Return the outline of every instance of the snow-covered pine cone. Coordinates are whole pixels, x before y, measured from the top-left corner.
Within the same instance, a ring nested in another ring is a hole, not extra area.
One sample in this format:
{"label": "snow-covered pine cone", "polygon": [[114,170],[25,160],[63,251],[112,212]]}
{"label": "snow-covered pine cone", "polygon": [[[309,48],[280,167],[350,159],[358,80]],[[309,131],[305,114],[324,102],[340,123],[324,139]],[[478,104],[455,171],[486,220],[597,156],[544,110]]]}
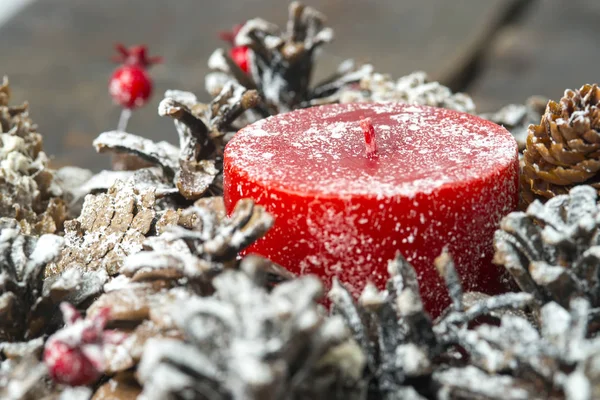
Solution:
{"label": "snow-covered pine cone", "polygon": [[23,356],[31,352],[37,353],[43,344],[42,336],[51,333],[61,325],[61,317],[58,306],[61,301],[68,301],[76,306],[83,305],[101,292],[108,275],[104,272],[89,273],[76,269],[71,269],[44,281],[46,265],[58,257],[63,245],[63,238],[50,234],[39,236],[23,235],[19,221],[2,218],[0,222],[0,355],[2,359]]}
{"label": "snow-covered pine cone", "polygon": [[58,259],[49,265],[47,275],[52,275],[75,268],[90,271],[97,271],[102,270],[111,275],[115,275],[126,256],[142,250],[142,242],[157,222],[155,206],[155,193],[156,189],[147,187],[140,190],[131,179],[126,182],[118,181],[113,184],[106,193],[92,194],[86,196],[81,213],[78,218],[65,222],[65,245]]}
{"label": "snow-covered pine cone", "polygon": [[235,122],[245,111],[257,105],[259,100],[256,91],[248,90],[231,81],[221,91],[210,104],[199,103],[194,93],[171,90],[166,93],[158,108],[159,115],[173,118],[179,138],[179,148],[165,141],[155,142],[140,136],[124,132],[116,131],[104,132],[93,141],[97,151],[131,155],[143,160],[145,164],[152,166],[133,171],[105,171],[92,178],[85,186],[85,191],[106,190],[118,179],[133,179],[136,183],[136,187],[156,187],[157,198],[180,193],[186,200],[191,201],[207,195],[213,196],[222,194],[222,155],[225,144],[238,129]]}
{"label": "snow-covered pine cone", "polygon": [[544,204],[537,200],[530,204],[526,212],[514,212],[505,217],[500,224],[500,228],[495,235],[495,262],[505,267],[523,291],[533,294],[542,305],[552,300],[565,307],[569,307],[570,301],[577,297],[584,297],[594,307],[600,307],[600,208],[597,203],[597,191],[593,187],[583,185],[572,188],[568,194],[558,195],[549,200]]}
{"label": "snow-covered pine cone", "polygon": [[[145,239],[143,243],[144,250],[128,256],[119,271],[120,275],[104,286],[105,293],[92,303],[86,312],[89,319],[109,309],[108,326],[116,328],[128,335],[121,344],[107,348],[107,361],[105,373],[110,374],[123,372],[137,365],[146,341],[151,338],[163,338],[180,339],[181,334],[174,325],[170,314],[172,306],[192,296],[206,296],[214,293],[213,278],[225,270],[238,267],[238,253],[256,240],[263,236],[272,223],[272,217],[265,213],[264,208],[255,205],[249,200],[240,201],[230,217],[226,217],[222,198],[205,198],[197,201],[196,205],[178,214],[173,209],[162,215],[167,222],[173,217],[185,221],[184,226],[173,224],[159,228],[162,234]],[[289,278],[289,274],[277,274],[276,267],[265,260],[252,257],[246,263],[258,269],[265,277],[265,288],[273,281],[273,276],[280,276],[280,281]]]}
{"label": "snow-covered pine cone", "polygon": [[42,135],[37,132],[37,126],[29,116],[27,103],[15,107],[9,104],[11,92],[6,76],[0,86],[0,217],[14,218],[21,223],[23,232],[29,234],[55,233],[61,229],[67,213],[66,205],[60,197],[63,193],[60,187],[54,181],[54,176],[52,171],[48,169],[48,158],[42,150]]}
{"label": "snow-covered pine cone", "polygon": [[418,71],[395,80],[388,75],[375,73],[371,64],[357,65],[352,59],[342,62],[335,73],[323,81],[313,85],[311,79],[317,49],[333,39],[333,30],[325,25],[326,19],[319,11],[298,2],[291,2],[289,9],[289,17],[286,31],[262,19],[250,19],[240,28],[234,38],[235,46],[248,48],[248,73],[244,72],[224,49],[218,49],[209,58],[209,67],[215,71],[206,76],[206,89],[213,95],[217,95],[227,83],[234,81],[249,89],[256,89],[263,100],[248,117],[249,122],[268,116],[300,108],[342,102],[399,102],[448,108],[470,113],[475,113],[474,101],[464,93],[452,93],[450,89],[437,82],[430,80],[424,72]]}
{"label": "snow-covered pine cone", "polygon": [[539,317],[535,319],[515,314],[506,314],[499,317],[499,324],[482,324],[472,329],[456,331],[456,344],[468,354],[470,361],[462,365],[452,365],[436,370],[432,376],[433,386],[438,388],[437,398],[446,399],[543,399],[590,400],[600,397],[600,373],[596,367],[600,361],[600,336],[590,331],[590,323],[598,313],[591,310],[588,300],[576,298],[565,308],[554,302],[547,303],[538,311]]}
{"label": "snow-covered pine cone", "polygon": [[390,278],[386,290],[380,291],[368,284],[358,302],[354,302],[351,295],[342,284],[336,283],[329,295],[334,304],[334,313],[342,315],[365,356],[366,366],[364,378],[368,383],[368,392],[361,398],[376,399],[484,399],[489,400],[546,398],[569,399],[592,399],[600,394],[599,373],[594,367],[600,358],[600,339],[598,335],[598,311],[592,309],[588,300],[580,297],[573,298],[565,308],[552,300],[538,309],[533,296],[528,293],[512,293],[490,296],[479,293],[464,293],[451,258],[446,252],[435,260],[436,268],[445,281],[452,302],[450,307],[436,320],[432,321],[423,308],[415,273],[411,265],[399,256],[389,263]]}
{"label": "snow-covered pine cone", "polygon": [[469,95],[462,93],[454,93],[447,87],[429,78],[425,72],[417,71],[394,80],[388,75],[372,72],[365,74],[357,85],[349,86],[343,88],[328,98],[327,102],[349,103],[354,102],[396,102],[445,108],[470,113],[475,113],[475,104]]}
{"label": "snow-covered pine cone", "polygon": [[354,399],[366,389],[361,386],[364,357],[339,317],[329,318],[316,302],[322,295],[322,286],[317,278],[310,276],[302,277],[279,285],[269,293],[258,283],[253,280],[253,274],[238,270],[228,270],[213,280],[216,291],[213,296],[186,299],[171,311],[173,318],[186,340],[151,339],[146,346],[137,372],[144,386],[141,398],[148,400],[170,398],[255,399]]}
{"label": "snow-covered pine cone", "polygon": [[[315,302],[320,298],[321,284],[309,275],[280,284],[270,293],[256,282],[250,268],[226,271],[212,280],[216,291],[212,296],[186,299],[170,311],[176,326],[183,332],[184,340],[162,339],[148,340],[137,372],[144,387],[141,398],[149,400],[174,396],[225,398],[298,399],[423,399],[435,396],[437,390],[456,391],[486,398],[501,398],[503,393],[537,393],[529,381],[519,379],[516,370],[512,377],[481,370],[485,357],[497,354],[481,354],[480,348],[469,348],[469,323],[484,315],[498,316],[510,309],[520,310],[533,303],[530,294],[514,293],[481,299],[467,306],[456,272],[450,258],[446,254],[437,260],[437,267],[446,280],[454,305],[439,321],[433,322],[424,310],[421,302],[415,272],[401,256],[390,262],[390,279],[386,292],[368,285],[357,305],[342,284],[336,283],[329,294],[336,315],[328,316]],[[453,366],[475,369],[471,374],[489,385],[480,386],[475,382],[459,381],[455,384],[447,380]],[[463,346],[468,353],[480,357],[481,364],[469,367],[469,357],[461,357],[455,346]]]}
{"label": "snow-covered pine cone", "polygon": [[234,39],[235,45],[248,47],[248,73],[244,72],[227,53],[224,49],[217,49],[209,58],[209,67],[215,71],[206,76],[206,87],[209,93],[216,96],[224,86],[233,81],[248,89],[256,89],[262,100],[256,108],[256,115],[250,121],[300,108],[325,103],[327,98],[348,85],[354,85],[373,68],[369,65],[357,67],[347,62],[341,64],[337,72],[323,82],[313,85],[311,80],[316,54],[320,47],[333,39],[333,30],[325,25],[326,21],[325,16],[315,9],[294,1],[289,5],[289,16],[285,31],[276,25],[259,18],[249,20],[241,27]]}
{"label": "snow-covered pine cone", "polygon": [[[464,347],[463,333],[468,331],[469,323],[482,316],[496,316],[511,310],[521,310],[532,302],[532,296],[524,293],[512,293],[490,297],[470,293],[464,294],[453,261],[447,253],[443,253],[436,261],[436,267],[446,283],[453,304],[434,322],[424,309],[414,268],[399,254],[388,265],[389,277],[386,290],[380,291],[369,283],[356,303],[344,285],[336,281],[328,296],[333,302],[333,313],[341,315],[365,355],[366,365],[364,376],[369,388],[365,399],[409,399],[420,400],[436,397],[435,391],[440,388],[434,375],[451,366],[468,364],[468,359],[456,351],[456,346]],[[489,384],[481,388],[473,382],[459,382],[464,386],[461,390],[477,399],[499,398],[505,388],[493,387],[494,377],[489,377]],[[468,301],[469,298],[477,298],[477,301]],[[465,348],[466,352],[470,354],[471,348]]]}

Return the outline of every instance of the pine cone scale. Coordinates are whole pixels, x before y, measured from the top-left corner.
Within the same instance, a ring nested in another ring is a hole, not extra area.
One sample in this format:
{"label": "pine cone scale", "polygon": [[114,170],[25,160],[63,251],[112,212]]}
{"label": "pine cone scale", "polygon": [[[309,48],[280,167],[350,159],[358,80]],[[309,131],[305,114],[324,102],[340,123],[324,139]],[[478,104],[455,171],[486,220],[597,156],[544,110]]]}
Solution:
{"label": "pine cone scale", "polygon": [[[567,166],[577,164],[583,162],[589,152],[585,151],[585,146],[573,146],[574,139],[566,144],[575,151],[570,151],[566,149],[566,145],[554,143],[550,146],[550,150],[539,145],[536,148],[548,162],[563,166]],[[578,149],[573,147],[580,147]]]}
{"label": "pine cone scale", "polygon": [[597,143],[585,143],[588,142],[593,142],[593,138],[590,140],[588,137],[593,135],[588,135],[585,132],[582,136],[584,140],[578,139],[580,138],[569,140],[567,144],[574,152],[582,152],[592,157],[598,156],[598,150],[600,147]]}
{"label": "pine cone scale", "polygon": [[[548,170],[543,170],[541,169],[535,172],[537,177],[541,178],[546,182],[539,182],[539,184],[549,183],[550,184],[562,186],[566,186],[572,183],[581,183],[587,180],[588,174],[578,169],[566,169],[562,167],[559,167]],[[563,194],[565,191],[558,189],[556,194]]]}

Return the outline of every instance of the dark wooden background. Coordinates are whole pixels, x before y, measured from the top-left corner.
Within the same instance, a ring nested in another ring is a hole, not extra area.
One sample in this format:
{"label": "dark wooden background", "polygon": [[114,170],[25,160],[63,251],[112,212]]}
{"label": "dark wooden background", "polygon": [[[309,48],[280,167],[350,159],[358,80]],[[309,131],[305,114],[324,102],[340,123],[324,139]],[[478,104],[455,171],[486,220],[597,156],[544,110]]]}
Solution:
{"label": "dark wooden background", "polygon": [[[156,92],[150,104],[133,115],[128,131],[156,139],[174,140],[176,136],[171,121],[157,117],[156,108],[165,89],[193,90],[201,99],[209,99],[204,90],[207,57],[220,45],[217,32],[256,15],[283,25],[286,19],[287,3],[279,0],[37,0],[0,27],[0,74],[9,75],[15,101],[29,100],[31,112],[45,138],[47,152],[54,156],[54,165],[74,164],[98,170],[108,165],[108,157],[94,153],[90,143],[98,133],[115,128],[120,110],[112,104],[107,92],[107,81],[115,66],[109,62],[114,42],[129,44],[148,43],[151,53],[164,56],[166,63],[152,70]],[[319,60],[316,74],[322,76],[333,70],[340,61],[349,57],[373,63],[377,70],[397,77],[415,70],[423,70],[456,90],[466,91],[475,98],[479,111],[489,111],[511,102],[521,102],[530,95],[539,94],[558,99],[565,88],[600,81],[600,0],[312,0],[306,2],[325,13],[336,34],[335,42],[328,46]]]}

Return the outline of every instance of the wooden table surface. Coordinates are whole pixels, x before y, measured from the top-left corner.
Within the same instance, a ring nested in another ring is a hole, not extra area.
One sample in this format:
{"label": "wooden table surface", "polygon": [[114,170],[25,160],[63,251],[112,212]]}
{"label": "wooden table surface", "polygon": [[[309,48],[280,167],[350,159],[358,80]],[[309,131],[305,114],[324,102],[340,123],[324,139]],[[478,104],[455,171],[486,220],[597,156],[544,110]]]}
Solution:
{"label": "wooden table surface", "polygon": [[466,89],[472,94],[477,101],[479,108],[487,110],[497,108],[508,102],[521,102],[534,93],[558,100],[566,88],[578,88],[587,83],[600,83],[600,23],[600,0],[537,0],[520,21],[501,30],[490,43],[486,56],[482,63],[480,72]]}
{"label": "wooden table surface", "polygon": [[[215,2],[188,0],[37,0],[0,27],[0,73],[10,76],[15,101],[29,100],[31,112],[45,138],[47,152],[55,156],[55,165],[74,164],[98,170],[108,165],[108,158],[93,151],[90,143],[98,133],[115,128],[120,110],[112,104],[107,92],[107,80],[115,66],[109,61],[114,43],[121,41],[128,45],[142,43],[149,44],[151,53],[164,56],[166,63],[152,69],[156,92],[150,104],[133,115],[128,131],[155,139],[176,140],[176,135],[171,121],[157,116],[156,107],[166,89],[192,90],[201,98],[207,100],[204,88],[207,58],[215,48],[221,46],[216,33],[244,20],[258,16],[281,25],[286,22],[287,4],[279,0],[222,0]],[[434,78],[473,95],[481,111],[488,111],[510,102],[520,102],[533,93],[559,98],[564,88],[598,80],[597,66],[599,61],[600,2],[592,0],[570,0],[568,8],[563,0],[314,0],[305,2],[325,13],[336,34],[335,42],[327,47],[318,62],[317,78],[333,70],[340,61],[349,57],[373,63],[377,70],[397,77],[415,70],[424,70]]]}

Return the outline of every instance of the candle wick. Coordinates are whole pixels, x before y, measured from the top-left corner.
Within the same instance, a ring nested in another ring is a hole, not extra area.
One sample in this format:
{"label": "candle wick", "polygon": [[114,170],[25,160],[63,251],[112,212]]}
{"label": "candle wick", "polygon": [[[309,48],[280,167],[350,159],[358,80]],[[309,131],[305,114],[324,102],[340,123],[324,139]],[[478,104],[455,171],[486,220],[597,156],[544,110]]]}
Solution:
{"label": "candle wick", "polygon": [[372,123],[371,118],[365,118],[360,121],[360,125],[363,131],[364,135],[365,144],[366,152],[366,157],[370,159],[374,159],[378,157],[377,147],[375,135],[375,131]]}

